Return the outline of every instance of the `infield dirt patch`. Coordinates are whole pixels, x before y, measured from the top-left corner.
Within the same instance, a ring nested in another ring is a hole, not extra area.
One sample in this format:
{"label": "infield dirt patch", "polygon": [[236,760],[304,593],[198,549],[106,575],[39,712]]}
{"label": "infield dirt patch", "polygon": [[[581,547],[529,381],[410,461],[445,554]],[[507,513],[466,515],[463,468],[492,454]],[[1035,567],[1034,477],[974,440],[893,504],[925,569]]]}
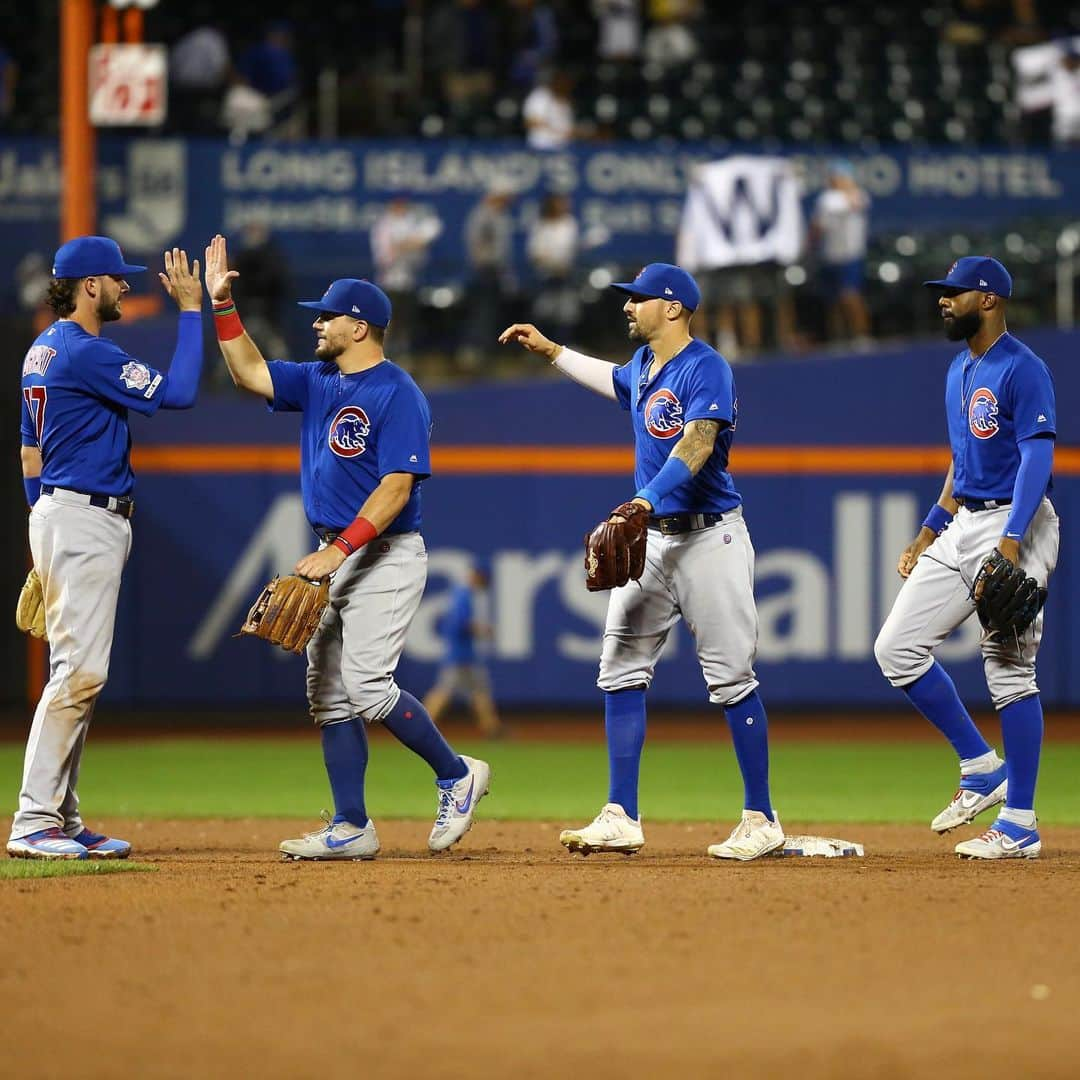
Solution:
{"label": "infield dirt patch", "polygon": [[788,833],[813,831],[865,842],[865,859],[775,859],[744,865],[716,864],[702,854],[730,825],[646,825],[648,845],[637,857],[570,857],[557,846],[558,824],[479,822],[455,854],[435,858],[426,853],[427,822],[379,822],[383,853],[374,863],[280,863],[275,845],[313,822],[252,820],[236,822],[95,822],[135,841],[137,858],[159,868],[155,874],[0,883],[6,950],[0,974],[0,1004],[7,1032],[4,1076],[153,1077],[766,1077],[1074,1077],[1080,1072],[1074,1029],[1080,1006],[1080,959],[1075,946],[1080,830],[1044,828],[1045,858],[1025,863],[973,864],[951,856],[953,837],[939,838],[923,828],[787,825]]}

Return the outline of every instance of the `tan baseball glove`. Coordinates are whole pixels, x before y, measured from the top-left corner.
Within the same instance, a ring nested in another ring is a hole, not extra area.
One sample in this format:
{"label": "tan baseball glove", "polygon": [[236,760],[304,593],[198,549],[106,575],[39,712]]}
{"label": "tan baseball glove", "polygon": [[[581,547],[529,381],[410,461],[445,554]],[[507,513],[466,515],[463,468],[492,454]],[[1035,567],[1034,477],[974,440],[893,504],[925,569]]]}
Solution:
{"label": "tan baseball glove", "polygon": [[29,572],[20,592],[15,615],[16,625],[20,630],[44,641],[48,640],[46,626],[42,583],[36,569],[32,568]]}
{"label": "tan baseball glove", "polygon": [[638,580],[644,571],[647,539],[647,527],[649,512],[641,503],[627,502],[615,508],[609,516],[619,520],[604,520],[585,539],[585,558],[586,586],[589,591],[600,591],[619,587],[631,580]]}
{"label": "tan baseball glove", "polygon": [[275,576],[262,592],[250,610],[237,636],[254,635],[295,654],[302,654],[321,621],[323,613],[329,601],[329,579],[315,581],[295,575]]}

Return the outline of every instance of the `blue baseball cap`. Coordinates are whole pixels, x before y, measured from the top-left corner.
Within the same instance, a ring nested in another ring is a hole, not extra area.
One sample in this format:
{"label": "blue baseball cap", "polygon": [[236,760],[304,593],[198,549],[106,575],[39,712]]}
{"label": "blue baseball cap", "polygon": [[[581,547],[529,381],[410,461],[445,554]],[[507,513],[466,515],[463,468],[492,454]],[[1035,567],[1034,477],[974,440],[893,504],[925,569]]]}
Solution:
{"label": "blue baseball cap", "polygon": [[366,279],[337,279],[328,287],[321,300],[298,302],[300,306],[327,313],[342,314],[363,320],[376,327],[384,328],[390,323],[392,310],[390,300],[382,290]]}
{"label": "blue baseball cap", "polygon": [[985,256],[966,256],[955,261],[944,279],[923,282],[925,287],[942,289],[949,288],[987,292],[1005,298],[1010,298],[1012,290],[1012,278],[1002,263],[993,258]]}
{"label": "blue baseball cap", "polygon": [[694,312],[699,305],[701,300],[700,290],[693,277],[686,271],[675,265],[663,263],[652,263],[643,268],[632,282],[612,283],[611,287],[623,293],[650,298],[656,298],[680,301],[687,310]]}
{"label": "blue baseball cap", "polygon": [[119,245],[110,238],[102,236],[81,236],[68,241],[56,251],[52,272],[56,279],[74,279],[101,275],[122,276],[147,270],[146,266],[126,263]]}

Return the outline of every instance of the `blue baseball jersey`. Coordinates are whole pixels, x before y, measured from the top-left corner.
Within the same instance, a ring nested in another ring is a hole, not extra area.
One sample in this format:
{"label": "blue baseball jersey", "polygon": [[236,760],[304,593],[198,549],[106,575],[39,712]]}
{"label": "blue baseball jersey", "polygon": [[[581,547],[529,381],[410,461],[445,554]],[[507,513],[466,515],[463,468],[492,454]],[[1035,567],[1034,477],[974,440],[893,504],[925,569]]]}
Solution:
{"label": "blue baseball jersey", "polygon": [[722,422],[712,454],[694,478],[663,498],[653,512],[659,516],[685,512],[700,513],[721,513],[738,507],[742,501],[727,470],[730,449],[737,420],[737,404],[733,374],[727,361],[714,349],[695,338],[684,349],[664,365],[657,376],[651,375],[653,354],[647,345],[638,349],[628,364],[614,368],[613,381],[618,403],[631,412],[635,441],[635,485],[639,489],[647,485],[661,469],[681,436],[686,423],[704,419]]}
{"label": "blue baseball jersey", "polygon": [[391,534],[418,531],[421,524],[420,480],[430,476],[430,409],[426,398],[408,373],[387,359],[361,372],[341,374],[333,362],[297,363],[277,360],[267,363],[274,388],[272,411],[301,411],[301,485],[305,512],[311,525],[339,531],[350,525],[385,474],[406,472],[416,476],[409,501],[384,533]]}
{"label": "blue baseball jersey", "polygon": [[473,593],[469,585],[459,584],[452,590],[450,606],[446,614],[440,622],[440,630],[446,642],[446,662],[452,664],[471,664],[476,662],[477,656],[473,623],[475,619]]}
{"label": "blue baseball jersey", "polygon": [[945,399],[948,429],[954,464],[953,495],[973,499],[1003,500],[1012,498],[1020,460],[1019,443],[1029,438],[1056,434],[1055,396],[1052,375],[1044,362],[1019,340],[1005,332],[981,357],[973,359],[968,348],[955,355],[947,375]]}
{"label": "blue baseball jersey", "polygon": [[148,416],[156,412],[163,400],[163,374],[133,358],[112,341],[89,333],[72,320],[57,320],[34,341],[23,361],[21,444],[40,448],[42,459],[41,483],[84,492],[117,496],[129,495],[135,483],[129,460],[131,440],[127,417],[129,408]]}

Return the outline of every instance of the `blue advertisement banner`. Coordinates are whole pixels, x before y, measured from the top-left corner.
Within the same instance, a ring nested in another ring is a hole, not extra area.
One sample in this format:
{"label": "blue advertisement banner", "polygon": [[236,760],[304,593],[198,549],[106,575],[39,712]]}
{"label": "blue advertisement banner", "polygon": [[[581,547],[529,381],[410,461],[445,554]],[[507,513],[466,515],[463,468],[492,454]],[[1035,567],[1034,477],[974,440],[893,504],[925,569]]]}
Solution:
{"label": "blue advertisement banner", "polygon": [[[259,642],[233,637],[254,597],[272,573],[285,572],[314,545],[292,477],[235,474],[231,476],[154,476],[141,482],[132,558],[126,572],[106,700],[128,704],[223,702],[292,704],[303,711],[303,662]],[[453,581],[463,578],[474,554],[490,559],[493,642],[488,659],[498,699],[505,704],[551,705],[592,702],[607,597],[584,590],[581,539],[600,512],[623,494],[623,485],[613,476],[449,476],[425,485],[425,536],[429,551],[429,584],[399,671],[400,683],[421,694],[431,684],[443,648],[437,630]],[[751,477],[740,481],[755,549],[760,632],[757,668],[766,700],[777,705],[890,706],[900,700],[878,672],[872,643],[901,583],[894,566],[940,487],[940,478],[926,476],[877,480],[860,476]],[[1065,540],[1061,565],[1053,579],[1038,673],[1046,701],[1059,705],[1080,705],[1080,672],[1071,661],[1074,630],[1066,614],[1080,602],[1080,589]],[[651,700],[704,707],[707,698],[692,639],[680,625],[659,666]],[[972,708],[989,705],[978,650],[979,626],[973,618],[939,653]],[[1080,481],[1060,480],[1053,498],[1067,530],[1080,510]]]}
{"label": "blue advertisement banner", "polygon": [[[219,140],[107,136],[98,144],[99,229],[117,238],[132,255],[152,257],[174,243],[197,251],[218,230],[235,236],[252,220],[266,222],[292,262],[298,289],[321,288],[329,278],[371,274],[369,228],[391,199],[401,195],[425,205],[443,224],[425,272],[427,284],[454,283],[462,274],[462,232],[465,216],[496,176],[514,184],[518,252],[545,192],[566,192],[582,227],[585,265],[604,262],[628,265],[672,256],[688,178],[695,165],[721,156],[716,150],[694,145],[591,144],[552,153],[532,152],[516,141],[370,140],[255,143],[237,148]],[[856,173],[873,198],[872,229],[984,226],[1028,215],[1055,215],[1080,202],[1080,150],[1012,151],[896,148],[853,157]],[[51,255],[57,243],[60,166],[54,139],[0,138],[0,224],[11,266],[27,251]],[[807,200],[821,189],[829,156],[791,151]],[[0,281],[0,304],[11,306],[14,283]]]}

